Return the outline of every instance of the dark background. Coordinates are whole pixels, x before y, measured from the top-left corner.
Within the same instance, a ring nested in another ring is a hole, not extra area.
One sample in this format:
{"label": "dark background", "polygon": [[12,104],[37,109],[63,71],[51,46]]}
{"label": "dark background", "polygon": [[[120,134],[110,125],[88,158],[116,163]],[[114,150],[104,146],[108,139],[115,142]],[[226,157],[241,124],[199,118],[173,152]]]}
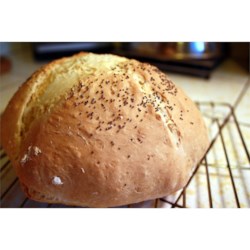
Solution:
{"label": "dark background", "polygon": [[249,43],[234,43],[226,42],[222,43],[214,42],[76,42],[68,43],[32,43],[34,58],[39,61],[45,61],[71,55],[83,51],[98,53],[111,53],[137,59],[141,61],[148,62],[155,65],[161,69],[166,71],[196,76],[205,78],[209,78],[212,71],[224,60],[228,58],[231,58],[236,61],[245,69],[249,72]]}

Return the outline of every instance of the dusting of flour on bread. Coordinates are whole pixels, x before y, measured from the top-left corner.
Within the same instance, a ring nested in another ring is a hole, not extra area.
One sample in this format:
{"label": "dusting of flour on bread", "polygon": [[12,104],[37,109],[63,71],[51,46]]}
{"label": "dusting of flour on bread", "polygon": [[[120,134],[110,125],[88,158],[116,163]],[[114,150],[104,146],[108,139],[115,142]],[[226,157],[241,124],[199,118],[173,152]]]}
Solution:
{"label": "dusting of flour on bread", "polygon": [[54,176],[52,180],[52,184],[57,185],[62,185],[63,183],[61,180],[61,178],[57,176]]}

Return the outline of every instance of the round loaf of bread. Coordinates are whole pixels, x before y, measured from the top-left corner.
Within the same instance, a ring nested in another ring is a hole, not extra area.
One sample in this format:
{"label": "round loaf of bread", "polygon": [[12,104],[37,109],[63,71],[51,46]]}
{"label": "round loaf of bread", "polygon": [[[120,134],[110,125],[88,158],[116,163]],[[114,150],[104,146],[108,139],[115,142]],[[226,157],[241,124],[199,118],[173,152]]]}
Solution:
{"label": "round loaf of bread", "polygon": [[140,202],[146,200],[162,197],[175,192],[185,186],[189,178],[193,168],[203,156],[208,146],[208,137],[204,122],[198,109],[182,90],[175,85],[168,77],[154,66],[114,55],[100,55],[89,53],[81,53],[74,56],[54,61],[43,67],[32,75],[20,88],[9,103],[1,119],[1,134],[3,146],[11,160],[24,190],[28,197],[38,201],[70,205],[96,207],[110,207]]}

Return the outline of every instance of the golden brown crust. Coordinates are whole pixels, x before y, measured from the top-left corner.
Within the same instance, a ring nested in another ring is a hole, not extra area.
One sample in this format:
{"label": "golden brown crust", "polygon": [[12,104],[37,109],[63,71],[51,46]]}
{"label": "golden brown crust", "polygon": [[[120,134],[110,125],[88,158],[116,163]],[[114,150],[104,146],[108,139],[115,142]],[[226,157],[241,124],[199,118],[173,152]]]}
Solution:
{"label": "golden brown crust", "polygon": [[[3,129],[8,128],[7,121],[11,120],[11,130],[5,134],[4,147],[13,160],[17,154],[18,158],[14,163],[21,182],[27,195],[35,200],[72,205],[96,207],[109,207],[133,203],[168,195],[182,188],[188,180],[193,167],[201,158],[205,152],[208,145],[208,141],[206,129],[200,113],[193,102],[161,72],[156,67],[133,60],[125,60],[118,62],[110,70],[104,69],[82,79],[48,111],[36,118],[29,128],[19,147],[14,138],[17,128],[16,122],[20,117],[20,110],[17,105],[24,105],[25,101],[19,100],[27,98],[29,91],[29,85],[33,84],[34,78],[28,81],[15,96],[6,110],[3,121]],[[8,139],[12,142],[21,151],[15,150],[9,146]],[[8,114],[10,110],[15,113],[15,118]],[[80,54],[79,58],[89,54]],[[63,61],[57,61],[53,64],[59,64]],[[47,71],[51,70],[48,66]]]}
{"label": "golden brown crust", "polygon": [[[21,141],[21,135],[22,119],[25,108],[27,104],[31,99],[33,94],[35,93],[37,88],[43,83],[50,73],[53,68],[57,65],[59,65],[69,59],[67,58],[61,58],[50,63],[44,66],[35,72],[23,83],[15,94],[10,101],[1,117],[1,143],[12,161],[15,161],[18,155]],[[88,53],[82,52],[73,57],[79,57],[83,56]]]}

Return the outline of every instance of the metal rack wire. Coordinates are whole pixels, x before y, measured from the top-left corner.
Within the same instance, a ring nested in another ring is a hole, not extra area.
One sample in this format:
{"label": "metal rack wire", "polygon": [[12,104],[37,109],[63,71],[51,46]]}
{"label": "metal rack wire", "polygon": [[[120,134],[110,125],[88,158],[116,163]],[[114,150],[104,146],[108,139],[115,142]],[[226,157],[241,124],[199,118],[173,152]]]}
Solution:
{"label": "metal rack wire", "polygon": [[[236,117],[234,108],[230,104],[209,102],[210,103],[197,103],[205,119],[210,134],[211,142],[209,147],[204,157],[194,169],[186,185],[183,189],[172,195],[154,200],[122,207],[148,207],[175,208],[198,207],[234,207],[238,208],[245,207],[250,207],[250,155],[247,143],[244,133],[249,133],[250,125],[244,124],[240,124]],[[17,178],[8,158],[1,148],[0,155],[1,193],[1,207],[17,208],[18,207],[37,207],[41,208],[54,207],[69,207],[63,205],[42,203],[36,202],[29,199],[25,196],[21,189]]]}

